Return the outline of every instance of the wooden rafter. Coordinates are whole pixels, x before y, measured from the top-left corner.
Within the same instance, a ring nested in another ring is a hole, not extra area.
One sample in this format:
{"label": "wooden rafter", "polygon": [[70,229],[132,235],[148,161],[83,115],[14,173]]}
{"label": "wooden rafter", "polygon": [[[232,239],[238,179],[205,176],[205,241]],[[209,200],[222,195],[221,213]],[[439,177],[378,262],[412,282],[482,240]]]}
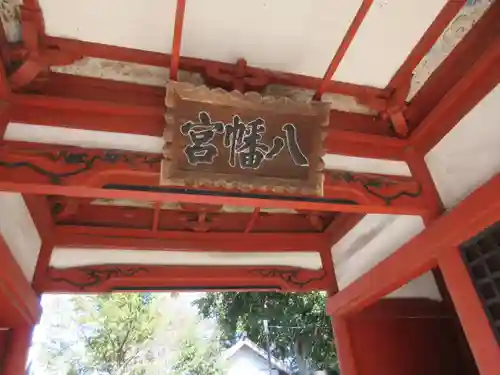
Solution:
{"label": "wooden rafter", "polygon": [[184,18],[186,4],[186,0],[177,0],[174,29],[174,34],[172,44],[172,56],[170,62],[170,80],[177,80],[180,61],[180,55],[182,38],[182,34]]}
{"label": "wooden rafter", "polygon": [[341,62],[350,45],[354,39],[362,23],[369,11],[373,3],[373,0],[363,0],[363,1],[348,29],[331,62],[319,86],[314,95],[314,100],[320,100],[333,76],[340,65]]}

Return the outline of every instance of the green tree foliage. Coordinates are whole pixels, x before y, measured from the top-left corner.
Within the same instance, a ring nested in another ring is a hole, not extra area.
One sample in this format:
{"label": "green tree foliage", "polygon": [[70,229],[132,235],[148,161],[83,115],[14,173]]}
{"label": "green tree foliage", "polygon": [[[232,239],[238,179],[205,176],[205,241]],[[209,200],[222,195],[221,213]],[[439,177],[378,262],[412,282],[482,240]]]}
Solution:
{"label": "green tree foliage", "polygon": [[76,319],[80,327],[80,336],[84,344],[86,356],[85,361],[75,366],[78,370],[70,370],[77,373],[94,373],[114,375],[139,375],[146,374],[147,366],[154,361],[154,355],[150,345],[153,339],[157,320],[157,316],[153,297],[149,294],[143,293],[114,293],[91,296],[78,296],[73,299],[77,315]]}
{"label": "green tree foliage", "polygon": [[220,347],[212,340],[207,342],[203,342],[193,337],[187,337],[182,340],[180,344],[179,353],[175,361],[172,369],[174,375],[222,375],[223,373],[220,361]]}
{"label": "green tree foliage", "polygon": [[253,293],[228,292],[224,293],[210,293],[194,302],[203,318],[213,318],[217,321],[222,332],[221,340],[227,345],[232,344],[244,335],[262,347],[267,348],[266,335],[264,331],[263,320],[268,320],[270,328],[270,346],[274,356],[289,363],[300,373],[305,373],[309,370],[321,370],[328,369],[337,371],[337,359],[334,345],[330,319],[325,311],[325,294],[318,292],[305,294],[291,293]]}

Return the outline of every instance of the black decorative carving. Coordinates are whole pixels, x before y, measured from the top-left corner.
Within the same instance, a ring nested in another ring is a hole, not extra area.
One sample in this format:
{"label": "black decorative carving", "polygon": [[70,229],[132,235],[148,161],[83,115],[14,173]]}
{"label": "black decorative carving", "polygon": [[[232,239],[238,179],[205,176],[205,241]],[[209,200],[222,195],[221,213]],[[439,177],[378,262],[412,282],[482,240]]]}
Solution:
{"label": "black decorative carving", "polygon": [[97,286],[114,278],[132,277],[133,276],[140,272],[149,272],[146,268],[141,267],[125,268],[114,267],[112,268],[101,268],[97,269],[93,268],[83,268],[77,269],[85,275],[85,281],[77,280],[73,280],[66,278],[62,278],[52,277],[51,280],[55,282],[63,282],[83,290],[86,288]]}
{"label": "black decorative carving", "polygon": [[8,168],[28,168],[39,174],[48,177],[53,184],[61,184],[63,179],[80,174],[87,171],[91,170],[98,161],[109,164],[115,164],[119,162],[125,163],[132,168],[136,167],[141,164],[150,166],[161,163],[162,156],[156,155],[141,154],[135,153],[133,154],[114,151],[105,151],[101,154],[91,156],[85,152],[77,152],[66,150],[63,151],[49,153],[29,154],[32,156],[42,156],[54,162],[74,166],[81,166],[73,171],[65,172],[54,172],[28,161],[10,162],[0,161],[0,166]]}
{"label": "black decorative carving", "polygon": [[360,175],[344,171],[340,172],[331,171],[328,175],[332,182],[339,181],[350,183],[359,183],[366,192],[384,201],[385,205],[391,205],[393,201],[400,197],[405,196],[412,198],[415,198],[420,196],[422,192],[422,187],[420,183],[414,182],[417,186],[416,191],[410,191],[403,189],[394,193],[385,192],[384,189],[386,189],[400,185],[404,185],[404,183],[399,182],[383,177],[378,176]]}
{"label": "black decorative carving", "polygon": [[326,276],[326,271],[323,269],[321,275],[314,277],[305,278],[301,277],[303,272],[307,270],[301,269],[272,269],[267,268],[263,269],[254,269],[249,272],[257,273],[263,277],[276,278],[276,277],[290,284],[292,284],[301,288],[312,282],[317,281],[323,280]]}

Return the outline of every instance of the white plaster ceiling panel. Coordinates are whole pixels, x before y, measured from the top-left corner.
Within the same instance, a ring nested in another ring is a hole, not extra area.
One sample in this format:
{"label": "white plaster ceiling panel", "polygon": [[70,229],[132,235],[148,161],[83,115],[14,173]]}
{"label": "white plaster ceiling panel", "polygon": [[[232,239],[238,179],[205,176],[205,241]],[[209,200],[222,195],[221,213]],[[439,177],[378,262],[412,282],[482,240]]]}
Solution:
{"label": "white plaster ceiling panel", "polygon": [[300,0],[187,0],[181,54],[185,56],[235,63],[238,58],[245,58],[250,65],[268,69],[322,77],[357,11],[362,1]]}
{"label": "white plaster ceiling panel", "polygon": [[[379,113],[368,107],[358,103],[355,97],[345,95],[330,93],[325,93],[322,97],[322,102],[326,102],[330,103],[330,108],[333,110],[371,115],[376,115]],[[281,97],[287,97],[296,101],[303,102],[310,102],[312,99],[315,92],[314,90],[302,89],[297,87],[282,85],[272,84],[266,86],[262,95],[267,95]]]}
{"label": "white plaster ceiling panel", "polygon": [[375,159],[349,156],[334,154],[326,154],[323,158],[325,165],[325,169],[330,170],[343,170],[362,173],[375,173],[391,175],[406,176],[411,176],[411,173],[406,162],[381,159]]}
{"label": "white plaster ceiling panel", "polygon": [[194,252],[172,251],[116,249],[112,250],[100,249],[92,249],[62,248],[56,247],[52,253],[50,265],[56,268],[66,268],[96,265],[129,264],[176,266],[283,266],[298,267],[317,270],[322,268],[322,264],[320,254],[316,252],[289,252],[285,254],[281,252],[252,252],[240,253],[218,252]]}
{"label": "white plaster ceiling panel", "polygon": [[413,280],[401,288],[385,296],[384,298],[426,298],[438,301],[442,301],[442,297],[433,274],[431,271],[428,272]]}
{"label": "white plaster ceiling panel", "polygon": [[16,123],[8,123],[8,125],[3,138],[8,141],[18,141],[73,146],[87,148],[112,149],[142,152],[161,153],[165,142],[161,136],[157,137],[151,136],[133,134],[77,129],[39,125]]}
{"label": "white plaster ceiling panel", "polygon": [[500,84],[486,97],[470,112],[427,154],[425,158],[444,205],[448,209],[453,207],[468,195],[483,184],[500,171]]}
{"label": "white plaster ceiling panel", "polygon": [[[70,65],[50,67],[55,72],[95,78],[100,78],[124,82],[163,87],[166,86],[169,80],[169,69],[164,67],[159,67],[141,64],[123,62],[97,58],[90,58],[86,57]],[[181,70],[178,77],[178,81],[191,83],[197,85],[201,85],[205,82],[199,73],[193,73]]]}
{"label": "white plaster ceiling panel", "polygon": [[447,0],[375,0],[359,30],[333,78],[338,81],[349,82],[382,88],[386,86],[442,9]]}
{"label": "white plaster ceiling panel", "polygon": [[431,75],[469,31],[472,27],[481,17],[484,13],[495,0],[476,0],[472,1],[467,1],[467,3],[450,23],[429,52],[422,60],[414,70],[409,94],[407,100],[410,101]]}
{"label": "white plaster ceiling panel", "polygon": [[0,232],[27,280],[31,281],[33,277],[41,245],[41,239],[22,196],[20,193],[0,192]]}
{"label": "white plaster ceiling panel", "polygon": [[171,53],[176,4],[176,0],[149,0],[145,1],[127,0],[38,0],[42,9],[47,35],[70,38],[99,43],[158,52]]}
{"label": "white plaster ceiling panel", "polygon": [[[277,0],[188,0],[186,5],[181,52],[183,56],[195,57],[233,63],[240,57],[246,58],[249,64],[259,67],[322,77],[333,55],[349,26],[362,0],[354,0],[343,2],[333,2],[329,0],[301,1]],[[176,0],[149,0],[145,2],[130,0],[40,0],[48,35],[56,36],[158,52],[171,53]]]}
{"label": "white plaster ceiling panel", "polygon": [[[391,215],[379,214],[371,214],[365,216],[348,234],[332,247],[332,255],[339,289],[343,289],[396,251],[405,243],[423,230],[424,226],[422,219],[418,216]],[[426,276],[419,280],[418,278],[387,297],[416,297],[436,299],[440,298],[438,290],[433,277]]]}

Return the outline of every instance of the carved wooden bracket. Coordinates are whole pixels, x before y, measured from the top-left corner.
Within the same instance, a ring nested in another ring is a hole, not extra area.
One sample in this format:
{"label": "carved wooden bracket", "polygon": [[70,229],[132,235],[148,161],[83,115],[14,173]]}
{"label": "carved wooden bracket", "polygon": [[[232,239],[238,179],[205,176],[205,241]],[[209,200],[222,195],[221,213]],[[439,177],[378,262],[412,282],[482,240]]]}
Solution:
{"label": "carved wooden bracket", "polygon": [[21,14],[22,44],[12,46],[10,52],[10,65],[7,69],[9,76],[9,81],[13,90],[18,89],[31,83],[37,78],[42,78],[47,75],[51,66],[66,65],[70,64],[83,57],[75,50],[62,50],[57,46],[48,45],[45,41],[45,26],[42,12],[37,0],[32,1],[26,1],[20,8]]}
{"label": "carved wooden bracket", "polygon": [[381,118],[390,122],[394,131],[396,136],[405,137],[408,135],[408,130],[407,121],[404,113],[407,107],[406,99],[410,90],[411,82],[411,75],[404,83],[394,90],[388,98],[373,98],[366,101],[359,101],[363,104],[379,112]]}
{"label": "carved wooden bracket", "polygon": [[210,87],[218,87],[229,91],[236,90],[243,93],[249,91],[261,92],[269,84],[269,77],[262,72],[249,69],[245,59],[241,58],[235,64],[234,68],[224,68],[217,64],[211,64],[207,66],[203,75],[206,85]]}

